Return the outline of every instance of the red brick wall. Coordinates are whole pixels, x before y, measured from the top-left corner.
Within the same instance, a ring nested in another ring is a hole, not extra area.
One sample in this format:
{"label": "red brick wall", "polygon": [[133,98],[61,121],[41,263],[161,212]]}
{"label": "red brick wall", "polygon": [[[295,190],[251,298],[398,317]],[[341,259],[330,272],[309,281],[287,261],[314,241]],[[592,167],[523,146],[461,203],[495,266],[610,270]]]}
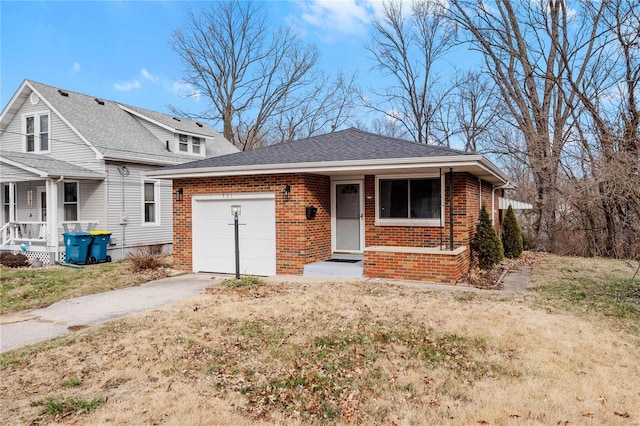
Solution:
{"label": "red brick wall", "polygon": [[461,253],[457,254],[415,253],[377,251],[365,250],[364,263],[364,275],[368,277],[434,282],[454,284],[469,270],[470,260],[470,252],[468,248]]}
{"label": "red brick wall", "polygon": [[[325,176],[290,174],[268,175],[179,179],[174,181],[174,188],[184,187],[183,201],[174,201],[174,268],[192,271],[192,221],[191,200],[193,195],[206,195],[228,193],[271,192],[276,194],[276,273],[281,274],[302,274],[304,264],[329,258],[331,254],[330,189],[330,178]],[[307,221],[305,209],[310,204],[318,208],[315,219]],[[283,191],[287,184],[291,186],[290,200],[285,201]]]}

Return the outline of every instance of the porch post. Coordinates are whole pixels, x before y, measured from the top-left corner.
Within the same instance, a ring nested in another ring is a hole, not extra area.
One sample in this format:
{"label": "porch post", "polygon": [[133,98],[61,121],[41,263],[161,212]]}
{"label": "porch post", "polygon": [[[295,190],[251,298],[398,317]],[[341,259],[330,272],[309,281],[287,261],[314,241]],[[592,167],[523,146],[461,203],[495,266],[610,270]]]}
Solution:
{"label": "porch post", "polygon": [[9,196],[9,217],[4,219],[8,219],[9,222],[15,222],[16,220],[15,214],[16,212],[16,182],[12,182],[8,184]]}
{"label": "porch post", "polygon": [[58,246],[59,242],[58,231],[58,186],[57,181],[50,179],[46,181],[47,219],[46,223],[47,231],[47,246],[53,261],[58,260]]}

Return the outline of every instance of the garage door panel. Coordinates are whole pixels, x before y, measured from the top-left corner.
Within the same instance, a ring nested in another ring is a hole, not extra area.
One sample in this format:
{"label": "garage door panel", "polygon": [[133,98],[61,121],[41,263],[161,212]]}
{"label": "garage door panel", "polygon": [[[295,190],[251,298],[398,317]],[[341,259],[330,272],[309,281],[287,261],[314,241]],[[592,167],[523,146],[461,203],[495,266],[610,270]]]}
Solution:
{"label": "garage door panel", "polygon": [[239,221],[240,272],[244,274],[259,275],[275,275],[275,196],[268,198],[243,198],[239,195],[231,199],[204,199],[195,201],[193,234],[194,248],[194,270],[201,271],[223,273],[235,273],[235,242],[233,220],[231,213],[231,206],[236,204],[241,206],[241,213]]}

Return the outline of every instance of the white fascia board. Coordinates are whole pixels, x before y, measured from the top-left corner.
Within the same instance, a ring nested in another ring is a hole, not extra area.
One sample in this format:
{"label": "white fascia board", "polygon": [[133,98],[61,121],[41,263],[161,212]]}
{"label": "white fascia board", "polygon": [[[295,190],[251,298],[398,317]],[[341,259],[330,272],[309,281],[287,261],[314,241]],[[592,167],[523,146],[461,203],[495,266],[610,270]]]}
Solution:
{"label": "white fascia board", "polygon": [[116,103],[120,108],[129,113],[147,121],[158,126],[175,134],[182,134],[190,136],[203,137],[203,138],[214,139],[213,135],[202,133],[195,133],[177,129],[160,122],[144,114],[127,107],[127,106],[117,103]]}
{"label": "white fascia board", "polygon": [[[14,94],[5,107],[0,115],[0,129],[5,129],[16,114],[19,108],[14,108],[16,102],[21,96],[28,82],[24,80],[18,89]],[[24,100],[28,99],[25,95]],[[5,120],[7,121],[5,124]]]}
{"label": "white fascia board", "polygon": [[19,163],[15,161],[4,158],[0,158],[0,162],[13,166],[38,176],[44,178],[48,177],[48,173],[45,171],[31,167],[21,163]]}
{"label": "white fascia board", "polygon": [[87,139],[51,104],[48,100],[29,83],[27,82],[32,91],[36,93],[39,97],[68,127],[95,153],[97,160],[101,160],[104,158],[102,152],[100,151]]}
{"label": "white fascia board", "polygon": [[478,155],[467,155],[463,156],[433,157],[425,157],[417,162],[415,158],[385,159],[369,160],[301,163],[266,165],[221,167],[172,170],[162,170],[152,171],[147,174],[151,177],[173,179],[224,176],[235,176],[259,174],[307,173],[370,172],[376,172],[392,170],[428,167],[433,168],[441,168],[467,166],[477,166],[496,176],[500,180],[507,181],[503,174],[495,172],[482,163],[483,156]]}
{"label": "white fascia board", "polygon": [[158,121],[153,119],[150,117],[116,102],[116,105],[125,111],[129,113],[145,120],[149,122],[174,133],[178,133],[178,131],[174,128]]}

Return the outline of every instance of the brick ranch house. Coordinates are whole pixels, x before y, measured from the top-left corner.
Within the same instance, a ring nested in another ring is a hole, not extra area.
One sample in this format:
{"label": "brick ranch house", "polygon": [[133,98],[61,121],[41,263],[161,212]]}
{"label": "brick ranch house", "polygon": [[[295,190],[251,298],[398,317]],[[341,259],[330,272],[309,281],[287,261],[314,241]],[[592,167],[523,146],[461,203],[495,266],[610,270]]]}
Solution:
{"label": "brick ranch house", "polygon": [[508,178],[485,157],[445,148],[419,144],[350,128],[346,130],[277,145],[167,167],[147,173],[149,177],[173,180],[173,191],[183,195],[174,200],[174,267],[195,272],[235,273],[235,245],[232,206],[239,206],[240,273],[267,276],[277,274],[303,274],[306,264],[344,257],[362,261],[365,277],[456,283],[470,268],[471,256],[469,244],[474,233],[481,205],[485,206],[497,225],[499,200],[504,188],[510,188]]}

